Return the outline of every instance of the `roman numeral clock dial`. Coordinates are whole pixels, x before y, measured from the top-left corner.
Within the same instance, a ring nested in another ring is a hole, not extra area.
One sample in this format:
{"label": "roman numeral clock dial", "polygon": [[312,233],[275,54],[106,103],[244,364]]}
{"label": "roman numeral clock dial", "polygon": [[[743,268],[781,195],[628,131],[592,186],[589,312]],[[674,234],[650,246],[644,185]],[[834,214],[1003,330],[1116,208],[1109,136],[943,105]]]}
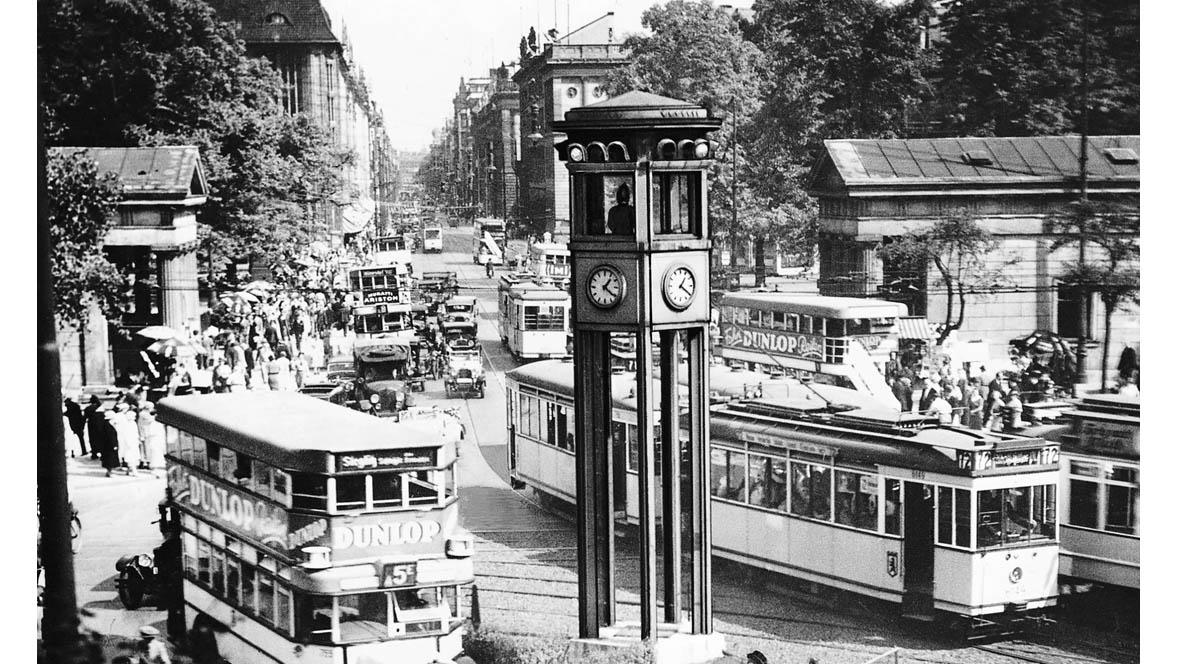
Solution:
{"label": "roman numeral clock dial", "polygon": [[592,305],[604,309],[609,309],[618,305],[625,295],[626,283],[622,273],[610,265],[601,265],[591,270],[587,284],[587,295]]}

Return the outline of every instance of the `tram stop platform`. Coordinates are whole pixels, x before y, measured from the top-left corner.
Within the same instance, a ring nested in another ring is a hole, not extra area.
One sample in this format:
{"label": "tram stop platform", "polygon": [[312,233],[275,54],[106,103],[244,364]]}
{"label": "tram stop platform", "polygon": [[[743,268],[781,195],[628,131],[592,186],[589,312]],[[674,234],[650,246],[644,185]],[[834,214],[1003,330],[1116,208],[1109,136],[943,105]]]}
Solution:
{"label": "tram stop platform", "polygon": [[[690,624],[686,621],[680,624],[660,623],[656,625],[655,661],[682,664],[700,664],[713,661],[724,656],[725,639],[723,635],[715,632],[707,635],[692,634]],[[641,643],[639,622],[624,621],[615,625],[600,628],[600,638],[592,639],[572,638],[573,652],[582,655],[634,648]]]}

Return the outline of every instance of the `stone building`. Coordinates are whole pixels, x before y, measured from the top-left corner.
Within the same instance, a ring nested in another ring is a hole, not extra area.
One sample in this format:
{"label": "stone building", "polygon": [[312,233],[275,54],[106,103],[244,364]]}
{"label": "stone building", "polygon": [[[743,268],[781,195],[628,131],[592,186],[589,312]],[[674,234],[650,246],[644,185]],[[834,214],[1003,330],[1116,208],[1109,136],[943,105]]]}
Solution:
{"label": "stone building", "polygon": [[520,152],[519,90],[511,77],[514,67],[503,66],[490,71],[490,83],[484,97],[484,102],[475,112],[472,128],[472,139],[474,146],[476,175],[478,182],[476,201],[483,215],[512,221],[517,198],[517,185],[516,166]]}
{"label": "stone building", "polygon": [[519,183],[520,221],[538,235],[548,230],[558,237],[567,237],[569,229],[569,180],[567,171],[553,147],[555,143],[552,121],[564,119],[565,113],[571,109],[604,101],[608,98],[604,86],[607,74],[614,69],[629,63],[619,36],[614,32],[613,13],[607,14],[543,46],[540,51],[524,59],[512,79],[519,88],[520,133],[524,133],[516,173]]}
{"label": "stone building", "polygon": [[374,126],[383,126],[369,97],[363,75],[352,61],[347,36],[336,37],[328,14],[318,0],[208,0],[220,18],[233,24],[238,38],[245,42],[248,55],[266,58],[283,79],[282,106],[289,115],[305,114],[319,126],[329,131],[337,147],[352,152],[355,158],[343,166],[345,188],[335,201],[323,204],[318,212],[336,237],[359,232],[381,215],[377,208],[378,203],[389,204],[389,192],[377,189],[397,180],[390,155],[373,157],[374,144],[380,149],[390,149],[384,136],[373,136]]}
{"label": "stone building", "polygon": [[104,250],[110,260],[134,276],[131,304],[117,329],[94,310],[84,331],[63,330],[59,335],[63,389],[76,390],[84,384],[111,384],[118,372],[140,365],[138,345],[132,333],[149,325],[165,325],[183,334],[198,328],[200,314],[196,252],[198,242],[196,209],[206,201],[208,189],[197,146],[167,146],[138,148],[94,148],[72,147],[49,148],[50,155],[82,152],[95,162],[99,175],[112,171],[118,176],[122,198],[118,204],[112,226],[104,240]]}
{"label": "stone building", "polygon": [[458,216],[470,219],[475,217],[479,212],[480,192],[485,185],[486,149],[484,145],[477,148],[474,133],[475,114],[484,105],[492,79],[488,77],[475,77],[468,79],[461,78],[458,89],[452,100],[453,113],[450,128],[453,135],[450,146],[452,162],[455,168],[452,183],[455,199],[450,210]]}
{"label": "stone building", "polygon": [[[887,298],[908,304],[912,315],[925,315],[932,323],[945,320],[946,293],[934,268],[924,271],[885,263],[876,250],[879,245],[910,230],[918,230],[937,219],[965,210],[999,241],[991,257],[996,275],[967,296],[966,319],[957,337],[961,340],[983,339],[1002,349],[1011,338],[1039,329],[1055,331],[1071,339],[1079,336],[1081,297],[1060,282],[1067,265],[1078,260],[1076,242],[1054,251],[1050,220],[1079,196],[1079,157],[1081,141],[1079,136],[1010,138],[950,138],[890,140],[830,140],[812,172],[810,190],[820,201],[820,294]],[[1121,202],[1139,210],[1139,136],[1099,136],[1089,138],[1087,176],[1090,198]],[[1139,308],[1132,306],[1114,313],[1112,332],[1112,354],[1115,358],[1124,344],[1139,349]],[[1095,296],[1090,327],[1094,340],[1102,342],[1103,303]],[[1101,261],[1099,250],[1091,245],[1086,262]],[[1088,368],[1098,367],[1092,353]]]}

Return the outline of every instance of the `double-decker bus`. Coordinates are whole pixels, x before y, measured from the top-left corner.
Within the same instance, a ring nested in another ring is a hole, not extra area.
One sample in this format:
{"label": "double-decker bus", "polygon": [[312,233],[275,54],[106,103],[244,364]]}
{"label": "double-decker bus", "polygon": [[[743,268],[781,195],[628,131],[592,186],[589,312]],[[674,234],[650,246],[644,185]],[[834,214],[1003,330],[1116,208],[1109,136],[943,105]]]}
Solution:
{"label": "double-decker bus", "polygon": [[212,641],[198,639],[210,661],[251,662],[436,662],[460,657],[465,623],[460,587],[473,583],[472,536],[457,525],[456,448],[460,428],[449,417],[394,424],[291,391],[175,396],[158,403],[158,419],[166,426],[168,486],[180,515],[185,620],[188,629],[214,634]]}
{"label": "double-decker bus", "polygon": [[719,353],[727,363],[789,374],[868,393],[890,408],[898,408],[898,403],[885,381],[881,368],[891,352],[898,349],[898,318],[907,315],[905,304],[869,299],[777,293],[754,293],[730,292],[721,296]]}
{"label": "double-decker bus", "polygon": [[504,265],[504,252],[506,245],[505,220],[493,218],[476,218],[473,225],[473,262],[483,265],[490,262],[494,265]]}
{"label": "double-decker bus", "polygon": [[349,287],[356,303],[352,310],[353,327],[358,339],[412,336],[413,332],[411,308],[412,282],[403,264],[373,265],[351,269],[348,273]]}

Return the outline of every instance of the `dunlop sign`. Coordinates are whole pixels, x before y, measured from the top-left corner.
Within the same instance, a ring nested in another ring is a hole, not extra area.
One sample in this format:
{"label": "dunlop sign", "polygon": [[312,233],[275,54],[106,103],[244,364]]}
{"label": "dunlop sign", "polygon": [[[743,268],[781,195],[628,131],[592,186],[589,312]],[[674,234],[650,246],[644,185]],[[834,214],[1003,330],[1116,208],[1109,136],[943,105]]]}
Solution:
{"label": "dunlop sign", "polygon": [[286,513],[284,509],[265,500],[257,498],[227,484],[188,472],[179,466],[174,466],[169,472],[169,482],[175,501],[180,505],[198,514],[206,520],[250,540],[282,552],[287,551],[288,526]]}
{"label": "dunlop sign", "polygon": [[806,359],[818,362],[824,362],[824,346],[822,337],[779,331],[751,328],[730,324],[722,324],[720,327],[723,346],[736,349],[745,349]]}

